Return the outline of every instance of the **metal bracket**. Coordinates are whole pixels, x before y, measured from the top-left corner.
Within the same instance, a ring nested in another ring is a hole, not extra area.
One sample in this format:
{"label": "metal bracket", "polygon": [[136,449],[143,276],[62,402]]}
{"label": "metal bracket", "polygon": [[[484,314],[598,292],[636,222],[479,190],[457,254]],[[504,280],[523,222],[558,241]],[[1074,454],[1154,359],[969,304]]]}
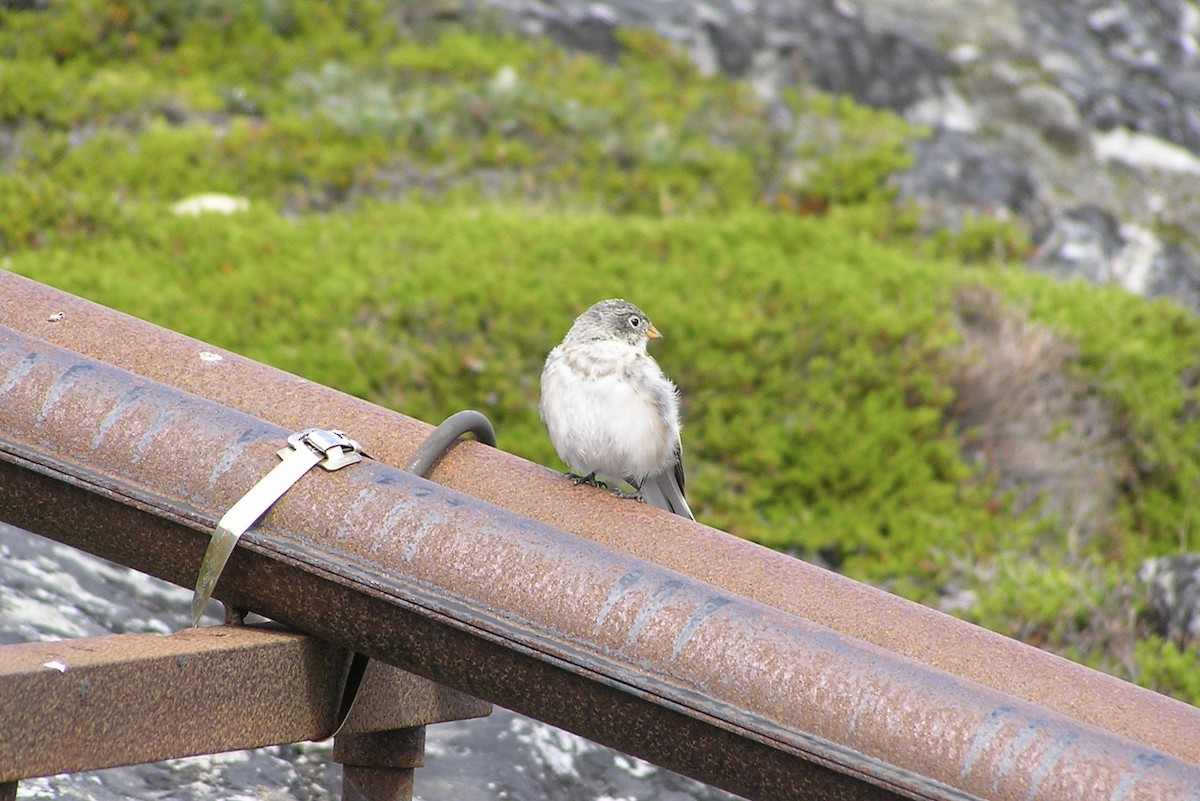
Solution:
{"label": "metal bracket", "polygon": [[238,540],[265,512],[313,466],[319,466],[330,472],[362,460],[361,446],[341,431],[310,428],[288,436],[289,447],[279,450],[278,455],[283,461],[267,474],[224,514],[217,526],[201,563],[191,609],[193,626],[197,625],[217,582]]}

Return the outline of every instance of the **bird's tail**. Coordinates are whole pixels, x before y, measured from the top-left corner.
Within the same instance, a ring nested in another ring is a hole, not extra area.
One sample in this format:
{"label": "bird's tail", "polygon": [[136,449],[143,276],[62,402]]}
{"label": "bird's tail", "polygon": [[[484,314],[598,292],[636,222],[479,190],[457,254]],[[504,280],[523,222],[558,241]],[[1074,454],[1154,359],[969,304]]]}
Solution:
{"label": "bird's tail", "polygon": [[648,478],[642,487],[641,492],[647,503],[689,519],[695,519],[685,499],[674,470],[668,469]]}

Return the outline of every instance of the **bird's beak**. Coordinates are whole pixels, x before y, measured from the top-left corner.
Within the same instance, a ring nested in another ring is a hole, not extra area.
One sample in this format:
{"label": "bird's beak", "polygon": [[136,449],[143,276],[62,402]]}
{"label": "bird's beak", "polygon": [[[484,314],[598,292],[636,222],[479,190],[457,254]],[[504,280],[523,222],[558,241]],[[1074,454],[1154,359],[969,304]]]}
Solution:
{"label": "bird's beak", "polygon": [[658,339],[664,337],[652,323],[647,330],[646,328],[646,337],[651,340]]}

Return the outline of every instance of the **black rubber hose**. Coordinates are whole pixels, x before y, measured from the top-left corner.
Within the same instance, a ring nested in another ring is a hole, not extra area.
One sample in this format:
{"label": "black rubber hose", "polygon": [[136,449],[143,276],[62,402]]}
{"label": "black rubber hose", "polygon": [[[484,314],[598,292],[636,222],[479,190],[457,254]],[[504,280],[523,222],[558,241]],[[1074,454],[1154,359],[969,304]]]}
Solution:
{"label": "black rubber hose", "polygon": [[493,447],[498,446],[494,428],[486,416],[476,410],[465,410],[452,415],[435,428],[418,449],[406,467],[407,471],[423,477],[429,472],[437,461],[456,439],[467,433],[473,434],[476,440]]}

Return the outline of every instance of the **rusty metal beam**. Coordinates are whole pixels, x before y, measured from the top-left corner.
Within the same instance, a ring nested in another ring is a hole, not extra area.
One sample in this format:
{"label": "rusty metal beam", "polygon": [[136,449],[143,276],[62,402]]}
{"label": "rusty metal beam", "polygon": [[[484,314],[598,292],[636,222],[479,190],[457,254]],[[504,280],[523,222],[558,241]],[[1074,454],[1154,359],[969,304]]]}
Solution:
{"label": "rusty metal beam", "polygon": [[[218,597],[473,695],[486,698],[751,798],[962,798],[1126,799],[1186,798],[1200,792],[1200,767],[973,682],[957,678],[797,617],[485,503],[383,464],[366,462],[334,474],[307,475],[242,539],[217,590]],[[190,585],[215,520],[274,463],[287,430],[15,332],[0,328],[0,517],[179,584]],[[641,536],[686,536],[704,529],[672,530],[669,517],[638,508]]]}
{"label": "rusty metal beam", "polygon": [[[662,566],[920,662],[1045,707],[1189,761],[1200,763],[1200,713],[1197,709],[785,555],[687,521],[667,519],[638,504],[616,503],[605,492],[573,486],[551,471],[495,449],[467,441],[444,457],[429,477],[440,484]],[[432,429],[430,425],[21,277],[0,271],[0,298],[6,300],[2,324],[182,390],[206,397],[291,431],[314,426],[347,428],[377,459],[402,466]]]}
{"label": "rusty metal beam", "polygon": [[[0,782],[206,753],[325,738],[334,732],[351,653],[299,633],[259,627],[213,627],[185,630],[169,637],[130,634],[0,647],[0,762]],[[367,704],[357,706],[343,730],[355,737],[372,737],[371,733],[490,714],[490,705],[416,676],[389,669],[369,671],[362,686]]]}

